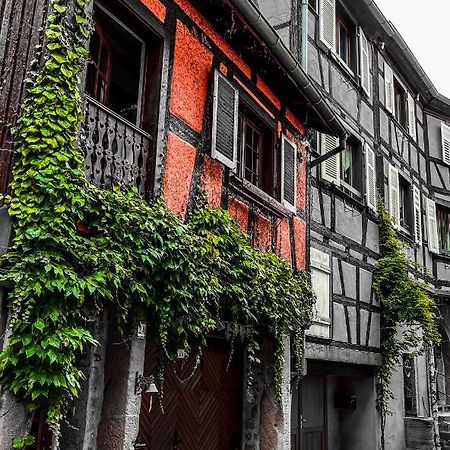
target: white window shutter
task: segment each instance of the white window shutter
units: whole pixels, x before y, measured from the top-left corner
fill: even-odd
[[[443,162],[450,165],[450,127],[443,123],[442,122],[441,127],[442,146],[443,158]]]
[[[336,7],[335,0],[320,0],[319,21],[319,30],[320,40],[329,48],[333,50],[336,48]]]
[[[413,197],[414,219],[414,239],[416,244],[422,245],[422,225],[421,202],[421,196],[420,189],[416,186],[414,186],[413,191]]]
[[[434,253],[439,254],[439,241],[437,225],[437,221],[436,206],[434,201],[430,199],[427,199],[427,213],[428,235],[428,248],[430,252]]]
[[[408,93],[407,99],[408,111],[408,128],[410,136],[415,140],[417,139],[416,124],[416,119],[415,102],[413,97]]]
[[[361,85],[363,89],[370,98],[371,95],[371,84],[370,61],[370,49],[369,42],[367,38],[364,34],[362,28],[359,28],[359,44],[360,56],[359,60],[360,64],[360,71]]]
[[[337,153],[323,162],[321,166],[321,174],[322,178],[331,182],[337,185],[340,185],[340,176],[341,178],[340,170],[341,166],[340,161],[340,153]],[[321,150],[321,154],[324,155],[331,151],[335,149],[339,146],[339,138],[325,134],[321,134],[320,137]]]
[[[282,202],[287,208],[293,212],[296,212],[297,182],[297,146],[284,135],[282,136],[282,157],[281,162],[282,166],[281,171],[282,175],[281,186],[281,194]]]
[[[365,144],[365,151],[366,173],[366,201],[369,208],[376,211],[377,207],[377,200],[376,177],[376,171],[375,154],[373,149],[367,144]]]
[[[400,203],[399,180],[398,169],[389,164],[389,212],[392,218],[393,223],[395,227],[400,227]]]
[[[211,153],[212,157],[218,160],[231,169],[235,171],[237,159],[238,116],[238,110],[239,94],[237,88],[230,83],[220,72],[216,71],[214,81],[214,96],[213,113],[212,136],[212,146]]]
[[[385,91],[385,106],[387,110],[394,114],[394,107],[395,103],[394,98],[394,83],[393,72],[389,65],[385,61],[384,65],[384,69]]]

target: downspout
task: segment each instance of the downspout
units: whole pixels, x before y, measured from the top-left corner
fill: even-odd
[[[341,138],[347,133],[341,120],[328,103],[325,98],[308,76],[298,60],[283,43],[280,37],[263,15],[253,0],[231,0],[239,11],[271,50],[283,69],[288,73],[291,79],[299,90],[303,93],[310,103],[310,107],[316,112],[324,124],[326,124],[333,134]]]
[[[311,169],[322,163],[332,157],[341,152],[345,149],[347,140],[347,134],[344,135],[339,137],[339,146],[323,155],[320,156],[310,163],[310,169]]]
[[[308,0],[302,0],[301,9],[301,64],[304,71],[308,74],[308,19],[309,9]]]

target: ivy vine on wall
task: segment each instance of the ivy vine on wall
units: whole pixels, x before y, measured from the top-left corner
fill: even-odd
[[[382,311],[381,330],[381,350],[383,358],[383,364],[379,372],[378,393],[378,408],[382,415],[382,423],[389,412],[389,400],[395,398],[390,388],[390,383],[393,373],[401,362],[403,353],[419,354],[423,352],[426,346],[438,343],[440,339],[437,328],[434,310],[436,304],[427,292],[427,285],[423,282],[410,278],[409,273],[412,266],[404,252],[391,218],[380,200],[379,215],[379,227],[380,257],[374,269],[373,280],[374,291],[381,304]]]
[[[189,223],[182,223],[166,208],[162,199],[150,206],[133,187],[118,186],[109,190],[100,190],[86,181],[83,158],[77,144],[82,117],[80,79],[88,55],[85,44],[90,35],[91,19],[86,11],[87,0],[75,0],[73,8],[67,9],[62,0],[54,0],[46,31],[47,42],[44,63],[28,89],[15,132],[17,156],[10,185],[9,212],[13,224],[14,236],[10,249],[1,259],[1,266],[7,270],[0,280],[9,284],[10,332],[6,348],[0,355],[0,382],[22,400],[32,412],[43,407],[47,413],[47,423],[58,433],[66,403],[79,394],[81,373],[76,366],[76,359],[86,346],[95,343],[87,324],[108,304],[113,305],[125,323],[129,323],[138,311],[146,313],[151,324],[149,332],[165,349],[165,364],[176,358],[177,348],[200,356],[207,336],[223,318],[249,327],[248,352],[250,362],[256,363],[261,324],[266,324],[273,336],[275,345],[274,369],[277,392],[280,397],[284,342],[285,336],[292,335],[300,372],[303,331],[310,325],[315,298],[307,274],[298,273],[272,253],[259,251],[251,246],[248,239],[225,210],[210,210],[199,204]],[[30,437],[17,437],[14,448],[22,448],[30,443]]]

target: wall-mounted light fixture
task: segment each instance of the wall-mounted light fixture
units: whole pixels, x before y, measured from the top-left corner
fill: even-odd
[[[153,374],[147,377],[140,375],[136,372],[135,382],[135,386],[134,391],[135,395],[141,395],[145,393],[149,393],[151,394],[158,393],[158,390],[155,383]]]

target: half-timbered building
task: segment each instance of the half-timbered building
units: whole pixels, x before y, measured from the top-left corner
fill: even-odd
[[[443,346],[418,357],[406,354],[392,381],[395,398],[389,406],[394,415],[388,417],[384,431],[385,449],[437,448],[439,440],[437,422],[440,415],[442,441],[449,441],[445,413],[448,402],[448,269],[447,250],[449,191],[448,168],[450,101],[438,93],[401,36],[372,1],[320,0],[278,2],[270,0],[258,0],[259,7],[304,68],[344,122],[349,135],[344,149],[320,163],[319,157],[334,151],[338,143],[337,138],[318,133],[311,138],[311,150],[319,164],[312,163],[312,190],[310,258],[312,276],[318,293],[318,320],[310,330],[307,345],[308,370],[298,395],[294,392],[292,420],[293,448],[305,450],[348,450],[380,448],[382,430],[376,410],[376,372],[380,363],[380,306],[371,289],[373,267],[379,253],[377,217],[377,203],[383,200],[391,215],[410,261],[424,267],[427,272],[412,271],[411,275],[427,282],[440,307]]]
[[[226,208],[257,247],[273,251],[297,269],[307,268],[308,205],[307,134],[311,128],[342,139],[346,132],[338,117],[252,1],[158,0],[95,0],[92,5],[93,31],[89,44],[91,58],[83,77],[85,115],[80,150],[84,152],[86,178],[104,190],[118,183],[134,184],[149,202],[163,195],[167,205],[181,220],[188,220],[199,195],[204,195],[210,208]],[[140,380],[153,374],[155,366],[155,346],[147,340],[145,319],[130,337],[120,336],[112,316],[107,313],[96,323],[95,335],[100,344],[83,354],[79,362],[85,375],[80,398],[73,404],[58,443],[61,449],[189,448],[194,449],[290,449],[290,347],[286,342],[283,409],[275,402],[269,370],[260,374],[259,394],[249,399],[244,389],[246,372],[244,348],[236,348],[231,365],[222,337],[231,325],[225,322],[218,336],[212,336],[200,367],[193,371],[193,362],[180,356],[182,363],[168,370],[163,402],[152,401],[153,389],[141,389]],[[52,2],[32,0],[4,1],[0,7],[0,147],[0,187],[6,195],[15,152],[11,135],[29,74],[42,64],[45,22],[52,9]],[[3,390],[0,405],[0,448],[9,448],[12,437],[31,431],[36,438],[35,449],[55,448],[55,439],[42,423],[43,415],[35,414],[33,420],[8,392]],[[6,207],[2,207],[0,229],[2,252],[7,248],[11,233]],[[7,288],[2,289],[2,333],[7,323]],[[270,362],[270,339],[266,351]],[[368,312],[376,311],[376,306],[369,306]]]

